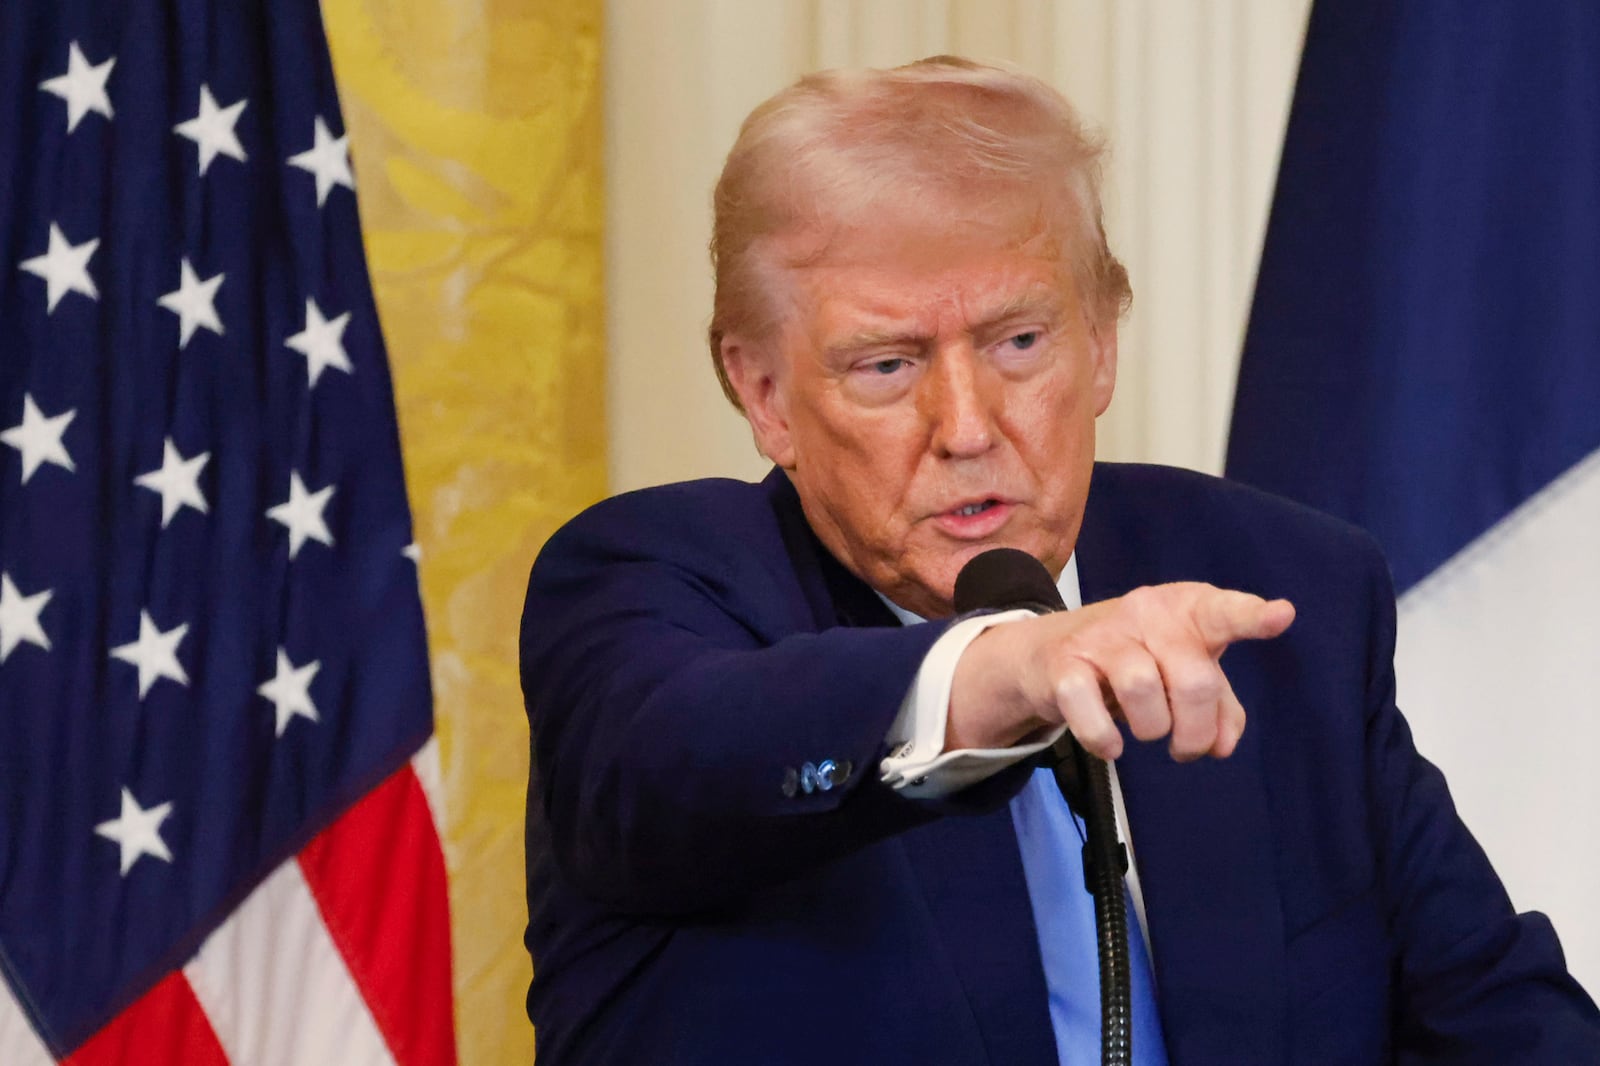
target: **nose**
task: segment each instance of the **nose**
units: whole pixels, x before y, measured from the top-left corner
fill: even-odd
[[[942,458],[962,459],[979,457],[995,445],[995,405],[998,400],[990,383],[986,381],[976,354],[968,344],[942,349],[932,362],[931,372],[923,378],[923,409],[931,427],[931,449]]]

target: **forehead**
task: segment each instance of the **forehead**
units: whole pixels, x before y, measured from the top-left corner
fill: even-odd
[[[797,234],[788,249],[793,256],[784,272],[791,322],[813,336],[851,330],[892,329],[931,333],[952,325],[972,326],[1017,314],[1057,314],[1077,303],[1077,293],[1057,237],[1037,216],[988,220],[930,218],[897,212],[886,217]]]

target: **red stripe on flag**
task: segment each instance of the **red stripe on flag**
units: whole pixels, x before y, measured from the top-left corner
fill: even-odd
[[[456,1062],[451,983],[451,953],[445,867],[440,844],[423,790],[409,764],[363,798],[301,852],[299,862],[328,929],[400,1066],[450,1066]]]
[[[205,1014],[182,973],[174,971],[117,1016],[63,1062],[68,1066],[167,1066],[178,1062],[188,1066],[229,1066],[228,1060]]]

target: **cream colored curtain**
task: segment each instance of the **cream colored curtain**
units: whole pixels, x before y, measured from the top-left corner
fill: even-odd
[[[1132,276],[1136,302],[1122,332],[1118,394],[1100,427],[1100,453],[1107,458],[1161,461],[1219,471],[1238,357],[1309,0],[607,0],[608,310],[611,338],[610,429],[613,490],[706,474],[755,475],[763,471],[741,420],[725,405],[710,374],[702,336],[711,301],[706,258],[709,190],[742,118],[755,104],[805,70],[826,66],[892,65],[941,51],[1012,62],[1059,86],[1111,138],[1112,154],[1106,181],[1109,236]]]

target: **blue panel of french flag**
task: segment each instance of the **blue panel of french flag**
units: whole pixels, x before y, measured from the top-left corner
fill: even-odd
[[[1444,768],[1463,816],[1499,868],[1519,909],[1545,910],[1560,931],[1573,973],[1590,988],[1600,987],[1600,619],[1600,7],[1586,3],[1482,4],[1343,0],[1317,3],[1312,13],[1243,357],[1228,456],[1227,474],[1345,517],[1374,533],[1387,553],[1400,595],[1399,696],[1424,754]]]

